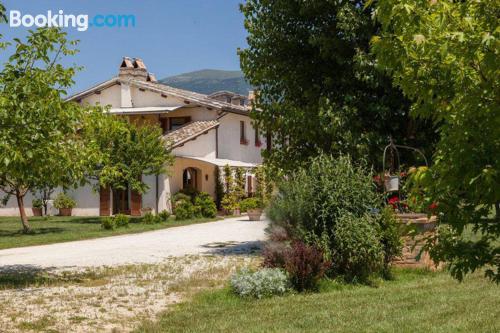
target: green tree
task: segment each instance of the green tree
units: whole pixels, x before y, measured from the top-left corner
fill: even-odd
[[[236,167],[238,168],[235,168],[235,194],[236,196],[238,201],[241,201],[245,196],[246,195],[245,190],[245,172],[244,168],[240,167]]]
[[[138,125],[105,113],[101,114],[95,114],[87,121],[88,125],[84,129],[84,135],[86,144],[94,148],[98,153],[95,159],[97,162],[91,169],[88,177],[98,180],[98,186],[124,190],[128,188],[143,194],[148,188],[141,176],[146,175],[155,175],[167,172],[166,167],[174,164],[169,143],[164,141],[161,136],[161,131],[158,126],[146,125]]]
[[[441,231],[430,253],[434,259],[448,262],[453,275],[460,280],[466,274],[486,265],[486,275],[500,283],[500,150],[500,81],[499,52],[500,48],[498,20],[500,9],[499,1],[403,0],[378,0],[376,7],[376,15],[382,26],[381,34],[373,39],[373,49],[381,65],[393,76],[395,84],[413,101],[412,112],[414,116],[426,118],[438,124],[439,141],[434,156],[434,165],[419,176],[419,185],[424,185],[428,201],[437,203],[440,224],[448,226]],[[471,227],[477,234],[472,239],[464,236]]]
[[[422,147],[434,137],[426,135],[432,126],[424,126],[408,117],[409,102],[404,98],[398,89],[392,87],[391,78],[375,69],[374,59],[369,53],[369,41],[379,27],[371,18],[371,13],[363,9],[365,1],[295,0],[250,0],[240,7],[245,17],[245,26],[248,31],[248,48],[240,51],[241,68],[249,82],[258,89],[255,105],[261,111],[253,113],[257,125],[273,139],[273,149],[266,153],[267,161],[277,167],[290,170],[321,152],[329,154],[348,153],[355,158],[368,158],[374,165],[381,160],[382,151],[390,135],[398,142]]]
[[[77,182],[83,178],[85,169],[87,149],[79,138],[78,130],[81,126],[86,111],[74,103],[63,100],[61,96],[66,94],[65,89],[74,84],[72,79],[77,67],[64,67],[61,63],[61,57],[76,54],[74,47],[76,42],[67,40],[65,33],[57,29],[43,29],[30,31],[25,41],[14,38],[14,51],[0,73],[0,189],[9,196],[16,196],[24,231],[28,232],[30,228],[24,207],[24,197],[30,190],[41,187],[48,182],[59,185]]]

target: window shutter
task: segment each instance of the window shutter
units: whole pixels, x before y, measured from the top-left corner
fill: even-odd
[[[101,187],[100,190],[100,203],[99,212],[100,216],[109,216],[110,214],[110,192],[111,192],[109,187],[103,188],[105,187]]]
[[[252,177],[253,176],[249,175],[247,177],[247,190],[248,196],[251,196],[253,191],[252,184]]]
[[[130,215],[133,216],[139,216],[141,215],[142,201],[142,195],[136,191],[131,191],[131,206]]]

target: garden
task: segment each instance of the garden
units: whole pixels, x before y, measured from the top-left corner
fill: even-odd
[[[271,221],[267,231],[269,240],[264,244],[261,257],[255,265],[244,267],[231,275],[222,288],[198,293],[189,300],[166,311],[156,321],[143,321],[136,332],[197,332],[206,331],[229,332],[326,332],[393,331],[430,332],[471,331],[492,332],[500,329],[498,301],[500,290],[484,276],[484,270],[472,274],[459,282],[453,279],[445,269],[432,262],[417,268],[402,268],[397,259],[401,257],[405,239],[414,239],[416,230],[406,225],[398,216],[400,209],[389,200],[391,196],[377,186],[377,178],[364,163],[354,163],[348,155],[335,158],[324,154],[310,160],[307,167],[301,168],[276,182],[266,213]],[[474,233],[469,229],[471,240]]]

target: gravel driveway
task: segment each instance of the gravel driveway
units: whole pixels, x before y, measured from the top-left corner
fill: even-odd
[[[182,256],[190,254],[236,254],[258,248],[265,237],[264,229],[267,225],[268,221],[248,221],[248,217],[237,217],[214,222],[198,224],[130,235],[126,235],[48,245],[26,247],[0,250],[0,271],[21,266],[34,266],[42,268],[60,268],[83,267],[145,263],[156,263],[172,256]]]

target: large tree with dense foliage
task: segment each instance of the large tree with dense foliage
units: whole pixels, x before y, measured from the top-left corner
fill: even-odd
[[[94,114],[90,114],[93,118],[84,129],[84,139],[87,145],[94,147],[93,151],[98,151],[97,162],[89,173],[89,177],[98,180],[98,186],[124,190],[128,188],[143,194],[148,188],[141,176],[158,174],[166,172],[165,168],[173,163],[173,158],[169,144],[162,139],[160,126],[140,125],[123,120],[109,114],[104,117]]]
[[[381,160],[382,150],[390,135],[398,142],[420,146],[433,139],[428,134],[432,126],[422,127],[408,117],[409,103],[386,75],[375,70],[373,57],[369,53],[369,43],[378,28],[369,11],[363,10],[364,1],[298,0],[250,0],[240,7],[245,17],[245,26],[248,31],[248,48],[240,51],[241,67],[246,77],[258,90],[255,106],[261,111],[254,113],[256,122],[265,132],[272,134],[273,149],[266,158],[269,163],[285,169],[293,169],[310,157],[322,152],[330,154],[347,153],[356,158],[367,158],[374,164]]]
[[[499,26],[500,6],[498,1],[404,0],[379,0],[376,5],[376,16],[383,28],[381,34],[373,39],[373,48],[381,65],[392,75],[396,84],[413,101],[412,110],[414,115],[429,119],[439,124],[439,141],[434,156],[434,166],[419,175],[420,184],[426,188],[429,202],[437,202],[440,223],[448,226],[448,230],[442,230],[431,252],[434,259],[447,261],[453,275],[460,280],[467,273],[486,265],[486,274],[499,283],[500,279],[500,83],[499,53],[500,49],[500,30]],[[473,239],[463,237],[468,225],[478,232]]]
[[[14,52],[0,73],[0,189],[9,196],[13,196],[17,199],[22,223],[25,232],[30,230],[24,207],[24,197],[31,190],[41,186],[48,182],[58,185],[73,183],[83,178],[84,168],[88,161],[86,157],[86,149],[79,137],[78,130],[83,122],[85,110],[74,103],[66,101],[61,97],[72,83],[76,67],[64,67],[61,63],[61,57],[75,53],[73,46],[75,42],[67,40],[65,33],[57,29],[44,28],[29,32],[25,41],[14,39]]]

